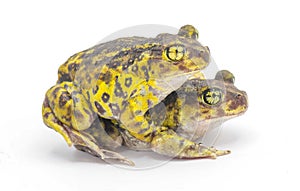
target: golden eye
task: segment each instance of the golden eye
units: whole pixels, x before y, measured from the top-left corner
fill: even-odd
[[[182,60],[185,54],[185,48],[183,46],[179,45],[176,45],[169,47],[165,49],[165,54],[168,59],[172,61],[178,61]]]
[[[215,105],[221,102],[222,98],[222,91],[220,89],[216,88],[209,88],[211,89],[207,89],[203,92],[202,96],[202,100],[205,101],[203,102],[209,105]]]

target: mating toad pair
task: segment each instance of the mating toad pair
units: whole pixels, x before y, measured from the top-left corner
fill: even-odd
[[[246,93],[237,89],[234,85],[234,75],[228,71],[224,70],[217,73],[215,79],[206,79],[201,72],[210,63],[210,53],[208,47],[203,46],[197,41],[198,32],[192,25],[186,25],[180,28],[178,34],[159,34],[155,38],[133,37],[120,38],[115,40],[100,44],[71,56],[59,69],[57,83],[47,91],[42,110],[44,123],[62,135],[69,146],[74,145],[77,149],[87,152],[104,160],[115,159],[130,165],[134,165],[134,163],[113,150],[122,145],[137,150],[151,150],[160,154],[178,158],[215,158],[229,153],[228,150],[218,150],[208,147],[196,142],[208,129],[218,125],[226,120],[244,113],[248,106]]]

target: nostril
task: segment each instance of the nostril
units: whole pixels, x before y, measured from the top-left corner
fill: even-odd
[[[236,94],[236,96],[234,96],[238,99],[241,99],[242,97],[242,95],[240,94]]]

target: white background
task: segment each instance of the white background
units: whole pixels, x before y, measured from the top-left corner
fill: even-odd
[[[0,82],[1,86],[0,103],[1,120],[0,127],[0,190],[116,190],[222,190],[259,190],[264,189],[299,190],[299,141],[299,76],[298,72],[300,35],[300,8],[296,0],[275,1],[260,0],[242,1],[187,1],[129,1],[56,1],[13,0],[0,2]],[[200,40],[203,44],[208,45],[219,68],[232,70],[236,77],[236,86],[248,92],[250,108],[245,115],[227,122],[214,146],[232,150],[232,154],[212,160],[171,161],[160,167],[147,170],[126,170],[109,165],[67,146],[60,135],[49,129],[42,123],[41,107],[45,91],[56,82],[57,68],[71,55],[93,45],[112,32],[137,24],[161,24],[176,27],[191,23],[200,31]],[[138,154],[131,160],[138,160]]]

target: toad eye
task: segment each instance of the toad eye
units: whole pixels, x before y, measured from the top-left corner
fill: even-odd
[[[174,46],[167,47],[164,52],[165,55],[169,60],[174,61],[178,61],[182,60],[185,54],[185,52],[186,52],[184,47],[180,45],[172,45]]]
[[[204,102],[205,103],[209,105],[215,105],[221,102],[223,93],[220,89],[216,88],[209,88],[204,91],[202,95],[202,99]]]

